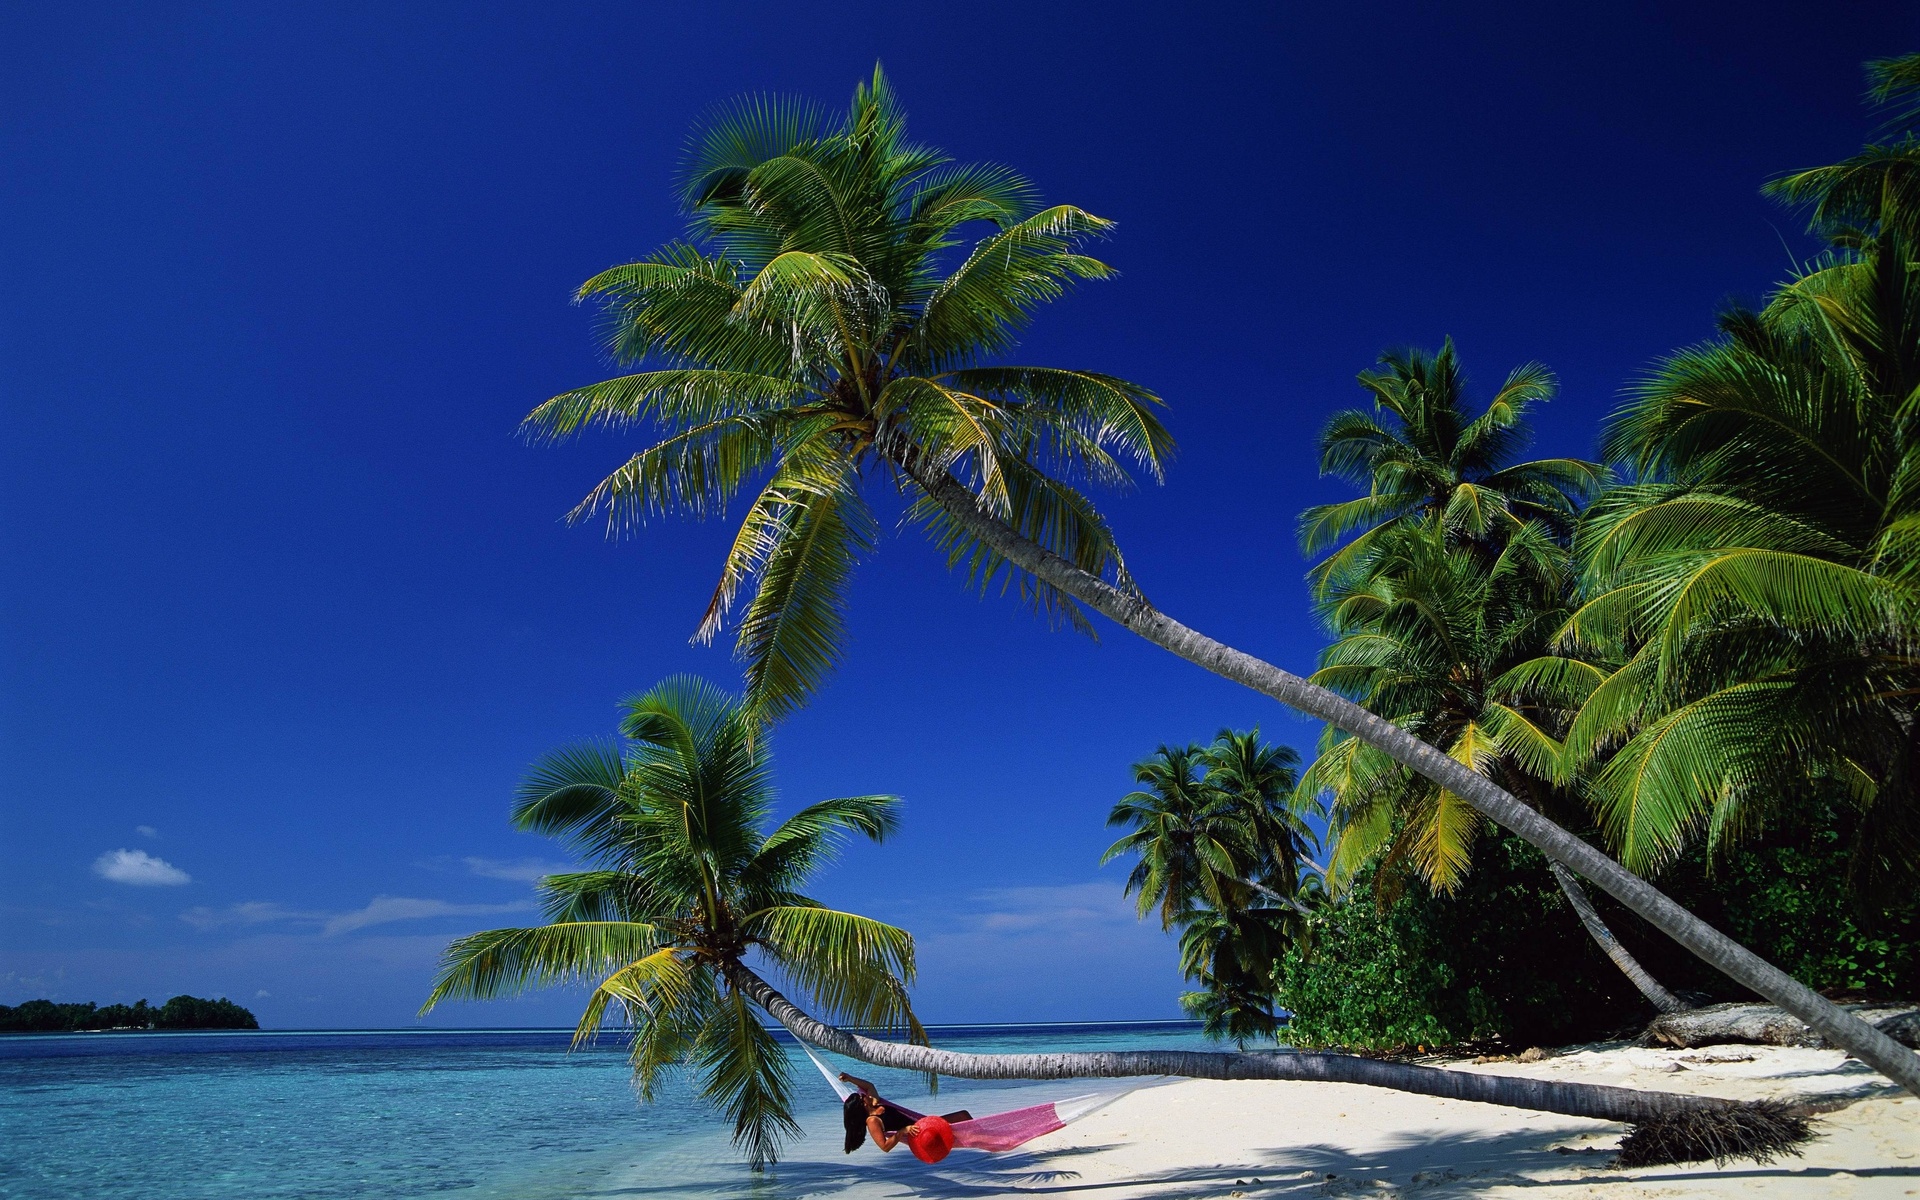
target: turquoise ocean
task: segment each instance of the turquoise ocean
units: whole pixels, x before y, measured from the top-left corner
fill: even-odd
[[[405,1031],[100,1034],[0,1038],[0,1196],[10,1200],[334,1200],[398,1197],[547,1200],[737,1196],[768,1200],[892,1190],[929,1170],[904,1153],[843,1155],[836,1098],[798,1047],[790,1049],[802,1128],[777,1169],[755,1177],[729,1144],[729,1125],[676,1077],[650,1106],[639,1102],[618,1040],[570,1053],[567,1030]],[[1053,1049],[1200,1048],[1207,1044],[1189,1023],[936,1027],[934,1044],[979,1053]],[[910,1107],[988,1112],[1121,1085],[1108,1081],[1005,1084],[943,1080],[938,1100],[928,1100],[920,1077],[844,1063]],[[986,1174],[962,1191],[992,1190],[993,1169],[1020,1170],[1022,1156],[954,1155],[952,1169]]]

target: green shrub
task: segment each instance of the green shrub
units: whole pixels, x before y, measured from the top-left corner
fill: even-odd
[[[1293,1015],[1283,1038],[1294,1045],[1392,1049],[1498,1039],[1517,1045],[1556,1044],[1605,1036],[1645,1015],[1640,997],[1587,937],[1535,849],[1492,827],[1475,852],[1474,868],[1457,894],[1438,898],[1413,881],[1391,904],[1377,904],[1369,872],[1342,901],[1318,917],[1310,948],[1291,950],[1276,974],[1280,1004]]]

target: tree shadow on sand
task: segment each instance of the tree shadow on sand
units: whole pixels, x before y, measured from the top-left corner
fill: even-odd
[[[620,1186],[593,1193],[596,1198],[696,1195],[759,1200],[796,1200],[832,1196],[962,1200],[1011,1195],[1099,1197],[1114,1190],[1132,1189],[1170,1200],[1200,1200],[1238,1191],[1246,1196],[1386,1196],[1405,1191],[1439,1196],[1472,1194],[1492,1188],[1665,1183],[1686,1187],[1721,1180],[1809,1180],[1836,1175],[1839,1169],[1777,1164],[1730,1164],[1723,1169],[1654,1168],[1630,1173],[1611,1169],[1615,1133],[1596,1124],[1592,1146],[1580,1145],[1580,1131],[1565,1128],[1473,1133],[1450,1131],[1399,1135],[1386,1145],[1359,1152],[1329,1144],[1277,1146],[1249,1151],[1236,1162],[1130,1174],[1109,1180],[1087,1179],[1080,1169],[1121,1146],[1108,1144],[990,1155],[961,1152],[932,1167],[904,1155],[854,1155],[842,1160],[790,1159],[760,1178],[735,1164],[715,1164],[711,1176],[658,1187]],[[1850,1170],[1858,1178],[1920,1179],[1920,1167]]]

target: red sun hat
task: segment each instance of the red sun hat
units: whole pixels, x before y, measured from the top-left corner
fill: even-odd
[[[954,1146],[955,1140],[953,1129],[948,1121],[938,1116],[925,1116],[915,1122],[915,1127],[906,1134],[907,1145],[916,1158],[926,1163],[936,1163],[945,1158]]]

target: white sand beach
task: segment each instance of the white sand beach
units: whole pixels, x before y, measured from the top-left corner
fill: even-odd
[[[1673,1051],[1611,1044],[1571,1049],[1534,1063],[1449,1064],[1457,1069],[1506,1072],[1741,1098],[1817,1097],[1849,1104],[1822,1115],[1804,1156],[1762,1165],[1748,1161],[1624,1170],[1609,1167],[1622,1126],[1342,1084],[1189,1081],[1143,1090],[1019,1153],[991,1156],[958,1153],[933,1169],[901,1156],[862,1155],[859,1182],[834,1171],[859,1196],[1084,1195],[1109,1200],[1147,1197],[1462,1195],[1553,1200],[1572,1197],[1638,1200],[1643,1197],[1891,1197],[1920,1195],[1920,1102],[1837,1051],[1746,1046]]]

